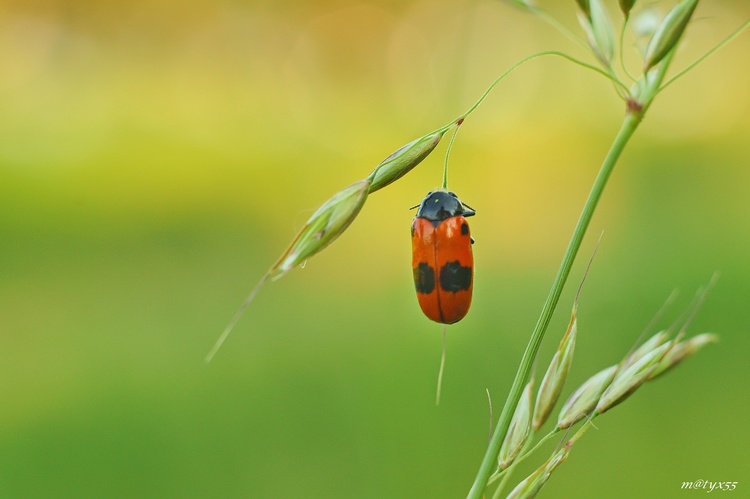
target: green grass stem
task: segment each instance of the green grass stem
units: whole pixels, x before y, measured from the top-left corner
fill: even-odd
[[[468,495],[470,499],[482,498],[489,479],[497,465],[497,457],[509,427],[511,419],[531,372],[539,348],[554,311],[558,303],[576,256],[599,201],[613,170],[625,147],[633,135],[654,98],[658,93],[668,67],[674,55],[674,48],[647,76],[636,105],[629,105],[623,122],[601,166],[580,216],[536,325],[533,331],[489,445]]]

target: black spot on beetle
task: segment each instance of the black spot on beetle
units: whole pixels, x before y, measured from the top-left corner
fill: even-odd
[[[467,223],[465,222],[463,222],[461,226],[461,234],[464,235],[468,235],[469,233],[469,227]]]
[[[415,232],[415,227],[413,224],[411,227],[411,237],[413,237]]]
[[[417,293],[428,294],[432,293],[435,288],[435,274],[433,268],[428,264],[424,262],[420,262],[413,270],[413,277]]]
[[[472,268],[462,266],[458,260],[453,262],[447,262],[440,270],[440,286],[442,290],[449,292],[456,293],[467,290],[471,287],[472,279]]]

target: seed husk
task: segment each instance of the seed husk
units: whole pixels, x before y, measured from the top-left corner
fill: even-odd
[[[668,350],[673,346],[671,342],[657,347],[644,355],[637,361],[625,369],[619,371],[612,382],[602,395],[595,409],[596,413],[601,414],[614,407],[623,401],[648,380],[652,372],[656,369]]]
[[[322,205],[310,218],[287,249],[272,268],[270,272],[275,277],[279,277],[325,248],[340,236],[354,220],[359,213],[367,198],[370,180],[362,180],[342,189]]]
[[[699,351],[706,345],[718,341],[718,336],[710,333],[703,333],[678,343],[671,348],[664,357],[653,372],[649,375],[649,380],[652,380],[666,372]]]
[[[439,143],[446,130],[441,130],[426,135],[412,141],[398,149],[382,161],[371,173],[368,178],[371,182],[369,189],[370,194],[385,187],[403,176],[414,168],[432,152]]]
[[[685,30],[698,3],[698,0],[682,0],[672,9],[662,22],[652,37],[647,47],[644,60],[644,72],[647,72],[656,65],[676,46]]]
[[[535,405],[532,426],[534,430],[538,431],[547,419],[556,404],[568,375],[572,362],[577,334],[577,315],[574,308],[567,330],[558,347],[540,385]]]
[[[524,390],[517,406],[504,441],[502,445],[498,456],[499,468],[504,469],[511,465],[518,456],[525,444],[530,434],[531,426],[532,392],[532,382],[529,382]]]
[[[592,376],[587,380],[567,399],[560,412],[558,418],[557,427],[561,429],[568,428],[586,417],[593,411],[602,395],[615,377],[618,367],[616,364],[603,370]]]
[[[614,29],[606,10],[600,0],[589,0],[589,9],[588,14],[584,9],[578,12],[579,21],[586,34],[589,44],[597,58],[601,61],[604,66],[609,67],[614,56]]]
[[[621,367],[622,371],[639,360],[646,354],[667,341],[669,337],[669,333],[666,331],[659,331],[646,341],[628,356]]]
[[[554,453],[546,462],[530,475],[516,486],[507,497],[507,499],[523,499],[535,497],[547,482],[552,474],[568,457],[574,440],[570,440],[559,450]]]

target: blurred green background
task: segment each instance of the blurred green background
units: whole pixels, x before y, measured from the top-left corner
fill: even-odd
[[[451,155],[450,187],[479,212],[472,221],[476,257],[475,300],[469,317],[450,328],[442,404],[435,408],[434,395],[441,345],[441,327],[420,315],[410,278],[409,208],[439,184],[445,143],[413,173],[372,197],[350,230],[328,250],[263,290],[210,366],[202,360],[240,303],[315,208],[337,190],[365,176],[383,157],[410,140],[441,125],[467,108],[496,76],[524,55],[557,48],[592,62],[590,54],[533,17],[501,1],[143,1],[120,2],[7,0],[0,6],[0,461],[0,498],[73,497],[465,497],[487,444],[489,388],[496,418],[595,173],[618,128],[624,107],[606,80],[556,58],[534,61],[507,78],[464,125]],[[683,480],[739,481],[733,496],[747,495],[748,401],[750,298],[750,116],[749,32],[700,65],[658,98],[613,175],[540,354],[545,367],[568,320],[572,297],[599,233],[605,234],[580,299],[578,347],[565,396],[590,375],[622,358],[673,289],[682,291],[658,326],[666,327],[688,307],[695,291],[717,270],[722,276],[689,332],[716,331],[722,340],[601,418],[547,485],[545,497],[684,497]],[[685,67],[750,16],[748,2],[702,1],[673,69]],[[578,32],[572,2],[539,2]],[[522,471],[529,472],[556,446],[552,441]],[[634,72],[638,58],[629,41],[627,55]],[[619,20],[616,2],[608,2],[613,18]],[[654,5],[664,15],[672,2]]]

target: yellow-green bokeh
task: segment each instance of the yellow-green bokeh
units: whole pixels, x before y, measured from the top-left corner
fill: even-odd
[[[475,209],[475,301],[468,317],[450,329],[441,407],[433,406],[442,328],[422,317],[412,290],[408,209],[441,183],[443,144],[411,174],[370,197],[358,219],[340,239],[300,270],[266,286],[210,366],[201,361],[246,295],[321,202],[366,174],[394,149],[460,115],[509,65],[536,51],[558,49],[593,62],[591,55],[540,21],[502,1],[195,1],[75,2],[15,0],[0,5],[0,394],[0,497],[464,497],[486,447],[489,418],[485,387],[491,391],[496,418],[598,166],[619,126],[624,106],[605,79],[558,59],[535,60],[504,81],[463,126],[451,154],[450,187]],[[689,331],[718,333],[722,340],[599,419],[544,490],[548,497],[684,497],[683,480],[737,481],[745,489],[747,436],[750,273],[750,104],[747,32],[658,96],[611,179],[540,355],[544,366],[565,329],[576,285],[600,232],[605,233],[579,304],[579,337],[566,395],[588,376],[622,358],[674,287],[682,293],[658,325],[665,328],[689,306],[694,292],[717,270],[722,276]],[[673,67],[684,68],[750,16],[745,2],[717,1],[701,3]],[[539,2],[577,31],[572,2]],[[633,72],[640,66],[630,39],[625,53]],[[617,20],[616,1],[606,3]],[[657,2],[663,14],[673,2]]]

